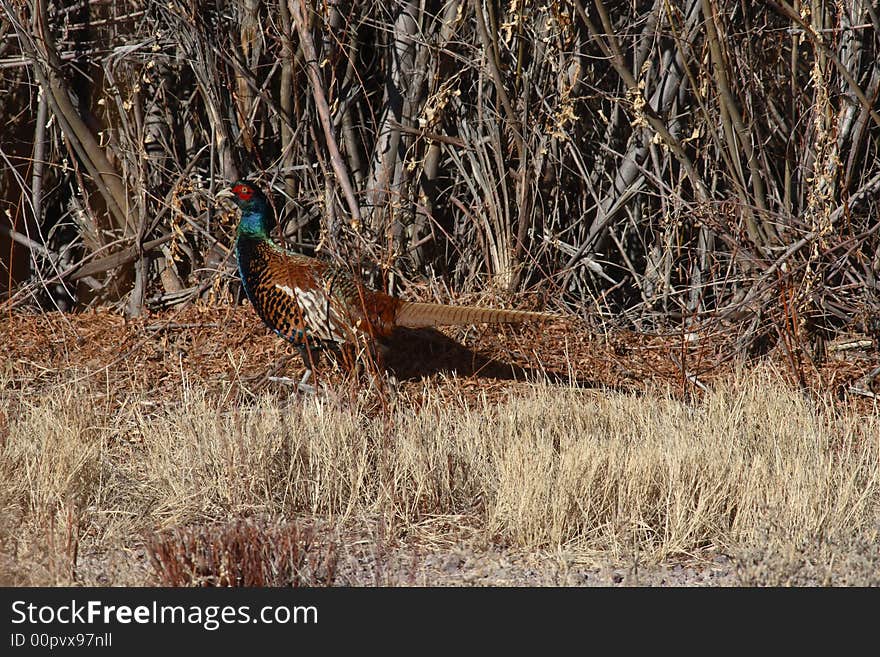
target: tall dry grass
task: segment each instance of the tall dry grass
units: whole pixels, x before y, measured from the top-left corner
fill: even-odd
[[[251,516],[285,518],[320,517],[337,526],[378,519],[392,536],[420,527],[439,527],[438,518],[453,517],[487,539],[529,549],[562,549],[623,560],[636,551],[647,562],[715,551],[733,553],[756,545],[768,550],[768,534],[779,550],[808,541],[832,541],[870,531],[876,522],[880,492],[880,412],[844,413],[787,387],[771,368],[758,368],[712,390],[700,401],[687,405],[667,394],[642,397],[537,385],[498,404],[450,401],[432,393],[418,410],[399,400],[384,416],[367,413],[367,401],[321,396],[292,400],[270,395],[245,403],[232,394],[212,397],[193,384],[183,385],[178,403],[157,406],[146,393],[127,395],[64,381],[32,396],[3,386],[0,410],[7,418],[0,446],[0,546],[9,582],[63,582],[75,577],[77,545],[87,542],[92,550],[136,546],[148,532]]]

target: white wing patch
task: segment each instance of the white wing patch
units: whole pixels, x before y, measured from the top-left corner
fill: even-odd
[[[345,333],[339,329],[346,324],[330,302],[329,296],[315,290],[304,290],[298,287],[292,287],[276,283],[275,287],[296,300],[302,314],[302,320],[308,330],[307,334],[311,337],[327,341],[345,342],[346,338]]]
[[[275,283],[275,287],[279,289],[286,294],[291,297],[296,298],[296,294],[293,289],[286,285],[282,285]]]

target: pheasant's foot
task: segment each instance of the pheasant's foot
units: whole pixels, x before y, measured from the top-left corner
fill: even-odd
[[[295,386],[298,391],[307,394],[315,394],[316,390],[315,386],[310,385],[306,382],[311,378],[312,372],[309,368],[299,382],[295,378],[271,376],[267,379],[272,382]]]

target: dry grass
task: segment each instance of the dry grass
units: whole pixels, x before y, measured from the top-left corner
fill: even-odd
[[[522,384],[500,402],[456,397],[454,379],[426,384],[414,406],[403,393],[380,413],[366,390],[357,396],[329,392],[304,399],[268,392],[251,399],[233,386],[215,392],[182,378],[176,403],[157,403],[147,390],[113,390],[67,371],[33,392],[0,380],[0,561],[4,584],[58,584],[90,580],[81,570],[83,546],[92,554],[148,549],[156,572],[144,582],[194,583],[202,580],[181,575],[183,562],[156,556],[190,553],[246,555],[240,559],[270,559],[273,530],[247,529],[263,538],[246,551],[237,518],[269,518],[272,524],[298,518],[319,518],[342,536],[341,528],[378,523],[391,544],[405,536],[429,545],[455,540],[454,534],[465,529],[480,542],[531,550],[565,550],[584,559],[658,563],[722,553],[768,563],[755,555],[802,554],[804,545],[821,545],[827,558],[840,560],[828,546],[873,544],[880,497],[880,410],[843,411],[791,389],[768,365],[720,382],[698,402],[684,403],[660,390],[644,395]],[[326,559],[327,543],[306,542],[294,562]],[[292,566],[281,577],[259,575],[263,582],[294,581]],[[757,564],[741,577],[744,582],[774,581],[757,575]],[[207,530],[199,528],[232,521],[233,529]]]

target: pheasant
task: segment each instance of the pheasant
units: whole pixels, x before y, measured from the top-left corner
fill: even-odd
[[[250,182],[240,180],[231,187],[218,193],[218,198],[232,199],[242,213],[237,230],[235,249],[239,272],[245,293],[262,321],[277,334],[293,343],[299,350],[307,369],[302,385],[308,379],[313,361],[312,350],[354,342],[360,337],[366,337],[371,343],[388,336],[397,327],[420,328],[447,325],[466,325],[482,323],[515,323],[530,320],[549,320],[557,317],[547,313],[413,302],[367,288],[342,269],[327,262],[284,249],[273,242],[268,235],[277,222],[265,195]]]

